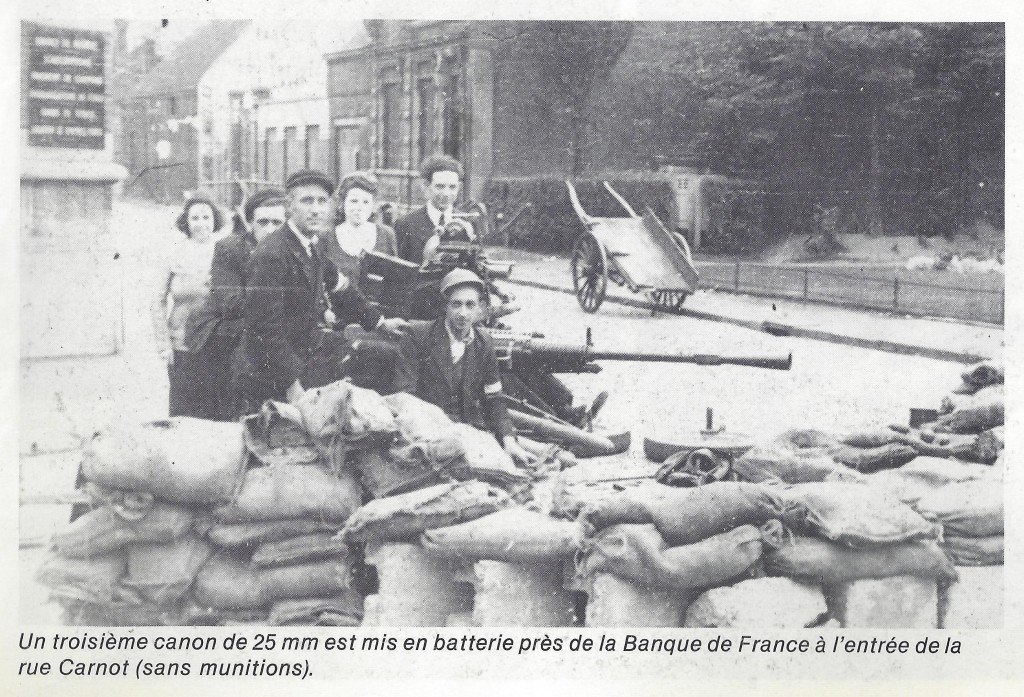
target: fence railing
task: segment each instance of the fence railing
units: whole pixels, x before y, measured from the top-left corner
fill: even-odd
[[[944,284],[923,280],[918,273],[896,269],[859,272],[855,269],[839,270],[742,262],[700,265],[702,287],[812,302],[818,302],[913,315],[943,317],[998,324],[1003,324],[1005,296],[1002,276],[953,276],[950,283]]]

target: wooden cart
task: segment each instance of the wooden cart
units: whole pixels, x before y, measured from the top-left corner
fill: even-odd
[[[627,217],[592,217],[583,210],[572,182],[566,181],[573,208],[587,229],[576,242],[571,259],[571,268],[575,294],[584,311],[594,313],[605,299],[608,279],[635,293],[643,293],[656,308],[674,312],[681,307],[686,297],[697,289],[699,281],[685,237],[669,231],[649,207],[641,217],[606,181],[604,186],[626,211]]]

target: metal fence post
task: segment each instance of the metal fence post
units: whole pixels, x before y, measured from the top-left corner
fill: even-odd
[[[737,292],[739,288],[740,272],[740,261],[737,259],[735,263],[734,282],[734,288]]]
[[[895,277],[894,281],[893,304],[894,309],[898,310],[899,304],[899,279]]]
[[[809,275],[809,271],[806,267],[804,270],[803,287],[803,299],[805,303],[808,299],[808,287],[809,283],[808,280]]]

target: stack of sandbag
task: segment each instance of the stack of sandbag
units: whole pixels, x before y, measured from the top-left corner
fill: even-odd
[[[137,425],[120,425],[95,433],[83,448],[82,471],[95,495],[95,507],[52,538],[52,555],[41,567],[38,578],[64,606],[69,622],[113,625],[182,624],[192,583],[212,552],[206,534],[211,506],[230,500],[241,480],[245,459],[241,426],[182,417]]]
[[[962,384],[953,389],[952,393],[943,399],[939,409],[939,418],[931,426],[934,431],[961,434],[978,434],[1004,425],[1004,381],[1005,371],[1001,361],[987,360],[969,367],[961,374]]]

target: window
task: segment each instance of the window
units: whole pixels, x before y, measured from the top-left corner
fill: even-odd
[[[270,180],[269,161],[270,163],[270,152],[271,142],[276,134],[276,128],[267,128],[265,132],[264,141],[263,166],[263,176],[264,180]]]
[[[434,115],[434,105],[436,89],[432,76],[418,79],[417,86],[417,99],[418,103],[417,124],[417,161],[421,162],[429,156],[433,148],[435,122]]]
[[[382,164],[385,169],[397,169],[401,167],[400,155],[401,149],[401,141],[400,124],[401,114],[399,85],[395,83],[381,85],[381,115],[380,120],[382,131],[380,139]]]

